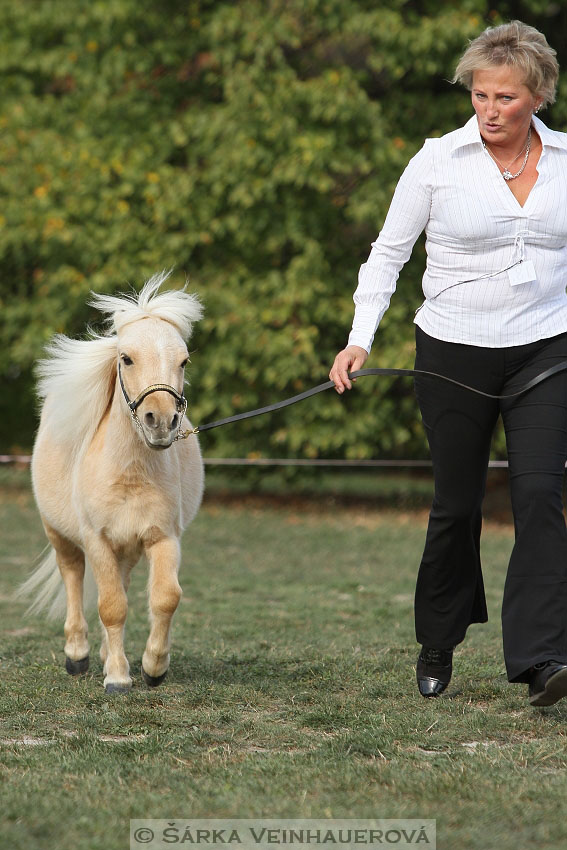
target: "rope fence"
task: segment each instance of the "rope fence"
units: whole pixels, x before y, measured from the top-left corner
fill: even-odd
[[[431,460],[411,460],[367,459],[353,460],[331,459],[277,458],[203,458],[205,466],[242,466],[279,467],[288,466],[303,467],[396,468],[404,469],[419,468],[432,468]],[[31,464],[31,455],[0,455],[0,464]],[[508,460],[489,460],[489,469],[508,468]]]

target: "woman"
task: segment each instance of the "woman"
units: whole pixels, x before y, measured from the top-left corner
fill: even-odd
[[[416,315],[416,368],[442,374],[497,396],[509,395],[554,364],[567,359],[567,134],[552,131],[533,114],[554,100],[558,69],[555,54],[540,32],[518,21],[487,30],[471,43],[458,64],[454,79],[470,89],[475,114],[463,127],[438,139],[428,139],[402,175],[381,233],[359,275],[354,323],[347,347],[336,356],[330,375],[339,394],[352,387],[348,373],[360,369],[368,356],[377,327],[389,303],[399,272],[423,228],[426,232],[427,266],[423,280],[425,300]],[[481,512],[491,438],[498,415],[502,416],[506,434],[516,538],[509,565],[502,610],[504,652],[509,682],[528,682],[531,705],[550,705],[567,695],[567,535],[562,507],[562,489],[567,449],[567,378],[561,372],[516,398],[498,400],[482,397],[445,381],[424,377],[416,378],[416,392],[433,459],[435,492],[415,594],[416,636],[422,646],[417,663],[418,687],[424,698],[444,692],[451,678],[453,648],[464,639],[469,624],[488,620],[479,555]]]

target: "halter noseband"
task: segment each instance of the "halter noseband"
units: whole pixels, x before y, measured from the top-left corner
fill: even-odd
[[[142,430],[142,424],[137,414],[137,410],[146,397],[155,392],[163,391],[167,392],[176,399],[176,406],[179,417],[179,425],[177,434],[173,441],[184,439],[194,433],[196,433],[196,430],[187,430],[181,431],[182,421],[187,409],[187,399],[170,385],[160,383],[151,385],[141,391],[135,399],[131,401],[124,384],[121,372],[121,366],[119,362],[118,367],[118,375],[121,388],[132,418],[138,428]]]

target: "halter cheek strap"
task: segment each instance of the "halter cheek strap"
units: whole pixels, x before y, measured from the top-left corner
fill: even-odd
[[[155,392],[162,391],[167,392],[175,398],[177,403],[177,411],[180,415],[180,427],[187,408],[187,399],[170,385],[160,383],[151,385],[142,390],[134,400],[130,399],[124,384],[121,371],[121,365],[119,362],[118,367],[118,375],[121,388],[133,420],[140,429],[142,425],[137,415],[137,409],[147,396]],[[179,430],[176,439],[181,439]]]

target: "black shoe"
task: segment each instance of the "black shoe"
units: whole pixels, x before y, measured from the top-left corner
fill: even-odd
[[[450,682],[452,673],[452,662],[453,650],[446,650],[423,647],[418,657],[416,670],[417,682],[420,693],[426,698],[436,697],[444,691]]]
[[[536,665],[532,668],[529,686],[529,703],[534,706],[549,706],[554,704],[562,698],[567,696],[567,664],[551,660]]]

